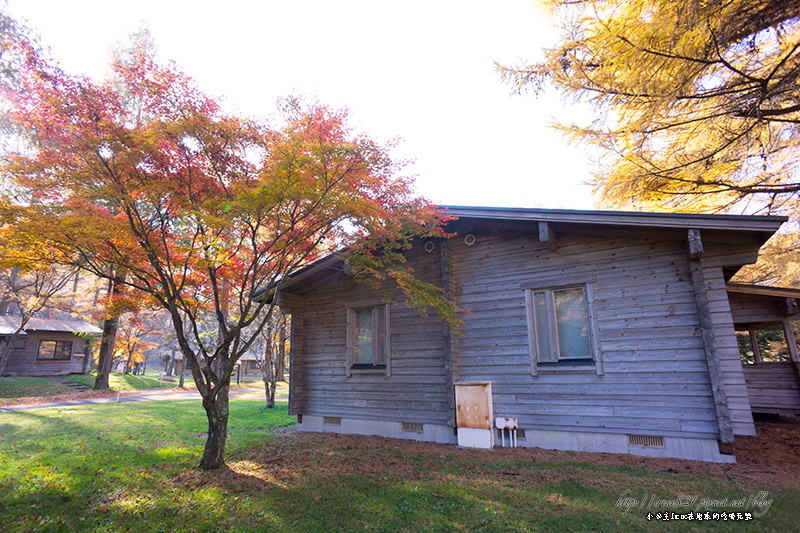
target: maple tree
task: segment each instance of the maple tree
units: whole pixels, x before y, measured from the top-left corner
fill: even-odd
[[[559,124],[570,136],[598,145],[604,157],[602,168],[593,182],[604,204],[653,210],[680,209],[699,212],[730,211],[788,214],[794,219],[773,255],[776,264],[769,273],[762,267],[756,277],[762,281],[774,281],[782,276],[785,283],[800,284],[800,268],[787,271],[779,253],[797,248],[800,213],[800,169],[798,165],[800,145],[800,3],[790,0],[713,0],[706,2],[675,0],[547,0],[543,3],[556,17],[563,33],[558,44],[546,50],[543,61],[499,67],[505,81],[519,89],[541,90],[547,82],[569,95],[590,102],[599,113],[592,125]]]
[[[25,203],[15,204],[15,232],[42,236],[50,247],[80,259],[80,266],[100,277],[117,279],[119,290],[111,297],[132,307],[155,306],[168,312],[180,350],[192,373],[208,418],[208,435],[199,467],[212,470],[224,464],[230,378],[238,358],[249,350],[273,313],[274,299],[252,297],[280,287],[281,281],[306,263],[334,249],[343,249],[352,243],[408,242],[407,236],[442,235],[438,208],[411,194],[411,181],[401,176],[385,147],[348,129],[346,112],[290,99],[285,103],[281,128],[225,113],[218,101],[203,94],[175,65],[159,65],[147,54],[135,50],[113,63],[118,82],[100,84],[86,78],[69,76],[21,42],[21,90],[7,92],[13,122],[29,131],[29,146],[9,158],[2,170],[27,194]],[[378,246],[360,245],[352,252],[391,262]],[[404,291],[413,296],[417,289],[406,281]],[[426,302],[415,299],[412,304],[423,310]]]
[[[159,325],[154,314],[143,311],[125,314],[121,319],[115,336],[114,357],[122,360],[125,364],[126,371],[133,369],[133,364],[145,362],[146,352],[158,346],[158,343],[149,340],[159,333]]]

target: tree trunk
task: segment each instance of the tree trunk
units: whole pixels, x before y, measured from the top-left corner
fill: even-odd
[[[272,327],[268,325],[267,329],[266,342],[263,360],[261,365],[262,369],[262,374],[264,382],[265,390],[266,407],[270,409],[274,407],[274,395],[272,392],[272,384],[274,381],[274,368],[273,363],[274,355],[272,343],[273,336]]]
[[[2,374],[10,357],[15,341],[18,337],[19,330],[13,334],[9,337],[2,343],[0,343],[0,376]]]
[[[176,350],[174,349],[170,352],[170,356],[166,366],[165,371],[166,375],[170,376],[174,375],[174,369],[176,357]]]
[[[93,389],[98,390],[109,388],[109,375],[113,360],[113,353],[118,321],[118,317],[112,317],[105,320],[103,326],[103,330],[98,362],[98,374]],[[120,286],[124,283],[125,276],[118,273],[114,278],[110,280],[108,290],[109,294],[118,294],[120,290]]]
[[[278,381],[284,381],[285,371],[285,358],[286,356],[285,347],[287,335],[287,322],[285,314],[281,313],[278,355],[276,375]]]
[[[273,355],[269,362],[269,382],[267,392],[267,408],[274,409],[275,404],[276,378],[274,354]]]
[[[204,397],[202,403],[207,415],[208,423],[208,433],[202,457],[199,466],[203,470],[212,470],[221,468],[224,464],[224,454],[227,435],[227,425],[229,409],[229,383],[225,382],[216,394],[210,393],[208,397]]]
[[[93,389],[98,390],[109,388],[109,376],[113,360],[113,353],[115,340],[117,329],[117,318],[111,318],[104,320],[102,338],[99,351],[98,370],[98,374]]]

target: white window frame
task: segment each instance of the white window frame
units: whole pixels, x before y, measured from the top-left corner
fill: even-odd
[[[384,374],[391,377],[390,322],[390,305],[385,303],[374,305],[353,305],[346,308],[347,319],[346,358],[346,374],[349,378],[353,374]],[[357,313],[361,311],[372,310],[373,332],[378,330],[379,313],[374,313],[378,309],[383,309],[383,349],[385,364],[368,366],[355,363],[357,340]],[[374,351],[378,349],[377,343],[380,339],[374,339]]]
[[[544,372],[594,372],[598,375],[604,375],[602,359],[597,340],[597,325],[593,284],[589,281],[551,286],[524,287],[530,358],[530,370],[532,377]],[[560,357],[558,337],[555,314],[555,292],[580,289],[583,295],[588,332],[589,348],[592,360],[572,360]],[[536,293],[544,293],[546,310],[548,314],[546,321],[548,325],[551,350],[559,357],[557,361],[542,361],[539,352],[539,333],[536,326],[536,308],[534,298]]]

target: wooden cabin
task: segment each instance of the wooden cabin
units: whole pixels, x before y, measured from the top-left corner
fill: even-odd
[[[15,341],[3,374],[5,376],[51,376],[80,373],[84,373],[90,356],[89,352],[90,342],[87,335],[98,335],[103,332],[100,328],[81,320],[56,320],[37,318],[31,318]],[[8,342],[19,325],[19,316],[0,316],[0,345]]]
[[[800,320],[800,310],[797,305],[800,300],[800,290],[729,283],[727,287],[734,325],[739,339],[741,360],[752,411],[756,413],[787,415],[800,415],[800,360],[793,322]]]
[[[256,375],[261,376],[261,360],[252,353],[246,353],[239,358],[238,362],[240,370],[239,371],[242,376]]]
[[[741,266],[756,261],[759,248],[786,218],[468,207],[449,207],[451,238],[417,242],[406,258],[420,279],[436,284],[466,312],[459,332],[448,328],[438,316],[421,316],[407,307],[398,291],[387,287],[392,298],[350,278],[343,258],[334,254],[313,263],[279,286],[278,304],[292,315],[290,411],[305,430],[378,435],[457,444],[469,428],[457,427],[471,405],[456,402],[456,391],[477,386],[484,400],[477,423],[491,446],[498,434],[492,421],[499,417],[516,421],[518,444],[553,449],[614,452],[726,462],[735,461],[727,451],[735,436],[756,434],[725,285]]]

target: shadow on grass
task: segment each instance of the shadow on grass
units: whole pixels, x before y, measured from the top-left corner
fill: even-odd
[[[131,492],[156,501],[163,497],[161,483],[153,483],[166,471],[188,467],[196,458],[196,451],[187,447],[183,451],[153,447],[153,439],[137,434],[134,421],[105,420],[95,412],[90,414],[86,423],[77,422],[77,417],[70,416],[69,409],[17,412],[2,415],[12,422],[2,424],[9,432],[0,432],[0,458],[4,466],[0,476],[0,503],[7,521],[0,530],[61,530],[85,526],[99,516],[110,498],[118,492]],[[117,408],[115,415],[121,418],[125,414]],[[128,436],[119,437],[119,431]]]
[[[201,456],[207,422],[199,402],[189,400],[130,405],[100,405],[1,414],[0,452],[0,506],[3,510],[2,531],[84,530],[185,530],[188,524],[202,524],[227,519],[238,504],[215,491],[187,490],[171,481],[182,472],[192,471]],[[284,405],[273,411],[262,410],[259,402],[234,400],[231,404],[229,451],[247,447],[269,439],[268,428],[292,423]]]

